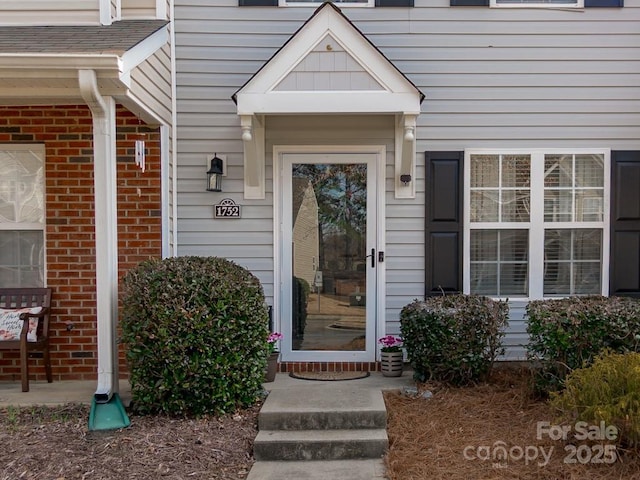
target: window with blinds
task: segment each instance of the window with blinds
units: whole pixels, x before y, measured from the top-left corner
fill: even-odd
[[[44,198],[44,145],[9,144],[0,146],[0,287],[44,287],[44,231],[45,221]]]
[[[465,270],[464,279],[466,292],[498,297],[541,298],[545,296],[561,296],[605,293],[604,269],[608,242],[608,213],[604,205],[608,187],[608,152],[533,152],[467,152],[465,156],[465,205],[468,215],[465,224]]]
[[[526,7],[530,8],[534,7],[551,8],[584,8],[584,0],[490,0],[490,7]]]
[[[278,5],[281,6],[321,6],[324,0],[279,0]],[[360,6],[371,7],[375,6],[374,0],[330,0],[336,4],[340,7],[351,6]]]

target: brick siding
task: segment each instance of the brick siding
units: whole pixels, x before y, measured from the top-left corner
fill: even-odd
[[[0,143],[44,143],[46,148],[45,172],[46,184],[46,265],[47,285],[53,289],[51,336],[53,381],[80,379],[88,380],[97,379],[94,204],[92,132],[92,118],[88,107],[81,105],[33,107],[0,107]],[[161,256],[160,136],[158,127],[147,126],[122,106],[117,107],[117,187],[119,276],[142,260]],[[20,377],[18,355],[4,351],[0,360],[0,380],[18,381]],[[135,164],[134,144],[137,139],[146,141],[146,169],[143,174]],[[44,371],[39,360],[30,360],[30,377],[36,380],[44,380]],[[119,351],[121,377],[126,371],[123,350]]]

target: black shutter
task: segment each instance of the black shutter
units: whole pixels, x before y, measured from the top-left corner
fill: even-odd
[[[585,0],[585,8],[596,7],[624,7],[624,0]],[[489,6],[489,0],[450,0],[450,6]]]
[[[612,151],[611,188],[611,246],[610,269],[610,294],[640,297],[640,151]]]
[[[414,0],[375,0],[375,7],[414,7]]]
[[[450,0],[450,6],[489,6],[489,0]]]
[[[624,0],[585,0],[585,7],[589,8],[594,7],[624,7]]]
[[[278,6],[278,0],[239,0],[239,6]]]
[[[462,176],[464,152],[453,151],[425,152],[426,191],[425,220],[425,256],[425,296],[462,292],[462,240],[463,228],[462,205]]]

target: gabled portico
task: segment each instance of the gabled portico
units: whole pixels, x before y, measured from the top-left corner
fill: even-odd
[[[284,333],[281,360],[294,370],[306,362],[345,362],[344,368],[374,369],[377,357],[376,338],[386,332],[385,244],[387,235],[385,210],[389,192],[394,199],[414,199],[416,194],[416,123],[424,96],[407,77],[392,64],[334,4],[324,2],[298,30],[233,96],[240,119],[240,132],[244,148],[244,199],[268,200],[266,193],[273,191],[274,307],[274,328]],[[268,178],[273,178],[273,188],[265,188]],[[393,187],[387,188],[392,177]]]
[[[410,80],[392,64],[333,3],[324,3],[304,24],[263,66],[252,78],[233,95],[241,122],[242,139],[244,144],[245,198],[264,199],[264,154],[264,117],[271,115],[392,115],[395,119],[395,170],[394,177],[396,198],[415,198],[415,134],[416,122],[424,96]]]

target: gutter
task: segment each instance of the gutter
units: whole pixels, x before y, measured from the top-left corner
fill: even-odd
[[[118,390],[118,371],[116,337],[118,283],[117,278],[118,265],[117,250],[117,216],[116,151],[115,102],[112,97],[104,97],[100,94],[97,84],[96,71],[88,69],[78,70],[78,81],[81,94],[92,113],[93,125],[95,210],[96,278],[98,373],[98,383],[94,397],[96,403],[107,403]]]
[[[31,68],[61,70],[78,69],[109,70],[117,71],[120,75],[124,72],[123,61],[121,55],[115,54],[73,54],[53,53],[49,54],[43,53],[0,53],[0,67],[5,68],[22,69]]]

